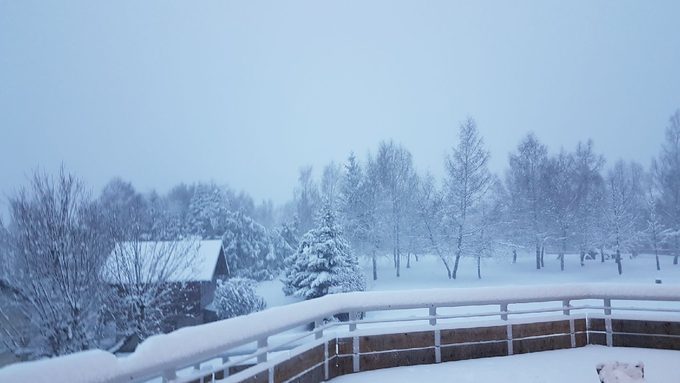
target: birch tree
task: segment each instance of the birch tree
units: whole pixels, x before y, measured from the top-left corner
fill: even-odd
[[[446,161],[447,176],[446,181],[446,190],[449,214],[453,221],[455,233],[455,256],[451,277],[456,280],[460,259],[465,249],[467,237],[482,229],[482,227],[474,227],[471,223],[470,214],[480,214],[478,209],[486,196],[492,182],[492,177],[488,170],[489,152],[485,150],[483,140],[480,136],[474,120],[469,119],[459,126],[459,142],[448,157]],[[477,220],[479,224],[485,220]]]
[[[521,142],[517,148],[517,152],[510,155],[509,162],[510,166],[506,178],[506,189],[511,196],[510,201],[509,213],[512,217],[512,224],[517,225],[521,236],[535,248],[536,270],[542,267],[541,261],[542,249],[547,232],[547,209],[546,192],[547,148],[537,140],[534,134],[529,134]]]

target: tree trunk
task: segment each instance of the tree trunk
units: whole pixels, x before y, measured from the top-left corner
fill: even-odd
[[[562,237],[562,241],[561,252],[559,256],[560,261],[560,265],[561,271],[564,271],[565,267],[565,256],[567,244],[567,237],[566,228],[563,228]]]
[[[542,245],[541,247],[541,251],[540,258],[541,268],[543,268],[545,267],[544,263],[544,259],[545,245]]]
[[[481,251],[477,256],[477,271],[478,279],[481,279]]]
[[[655,251],[656,267],[657,271],[660,271],[660,262],[658,252],[658,250],[655,245]]]
[[[675,254],[673,263],[674,265],[678,265],[678,263],[680,255],[680,240],[678,235],[676,235],[675,238]]]
[[[580,254],[580,264],[582,267],[585,266],[585,250],[581,249]]]
[[[605,261],[604,248],[602,245],[600,248],[601,259],[601,263],[604,263]]]
[[[517,261],[517,253],[516,249],[513,249],[513,259],[512,263],[515,264]]]
[[[374,281],[378,279],[377,270],[377,266],[376,253],[375,248],[372,253],[372,265],[373,279]]]
[[[537,241],[536,246],[536,269],[539,270],[541,269],[541,252],[539,243]]]
[[[409,252],[407,252],[407,263],[406,268],[409,269],[410,269],[411,265],[410,261],[411,257],[411,253]]]
[[[396,251],[397,255],[397,259],[396,276],[399,277],[400,277],[400,256],[398,248]]]
[[[459,227],[459,233],[457,241],[457,248],[455,258],[454,266],[452,276],[453,279],[456,279],[457,275],[457,272],[462,251],[462,245],[463,229],[462,225],[460,226]]]
[[[619,275],[623,274],[622,273],[622,269],[621,254],[619,249],[617,247],[616,254],[616,260],[618,272]]]

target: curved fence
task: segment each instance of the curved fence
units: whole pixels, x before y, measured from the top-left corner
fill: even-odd
[[[63,382],[277,382],[320,382],[348,373],[406,365],[421,364],[576,347],[593,344],[674,349],[680,350],[680,286],[625,284],[584,284],[575,285],[466,288],[352,293],[326,296],[318,299],[273,308],[246,316],[179,330],[147,339],[130,356],[118,357],[101,350],[88,351],[63,357],[13,365],[0,370],[0,381]]]

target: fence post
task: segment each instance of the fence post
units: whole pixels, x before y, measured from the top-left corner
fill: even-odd
[[[262,363],[267,361],[267,352],[262,352],[267,348],[268,344],[268,339],[269,338],[265,337],[257,340],[257,353],[258,351],[257,361],[258,363]]]
[[[441,363],[441,337],[440,330],[437,326],[437,307],[433,305],[429,307],[429,317],[430,315],[429,324],[435,327],[434,330],[435,360],[435,363]]]
[[[176,371],[175,369],[166,369],[168,370],[164,370],[162,374],[162,379],[164,383],[167,382],[169,382],[174,380],[177,378]]]
[[[571,348],[576,348],[575,323],[573,318],[569,318],[570,334],[570,338]],[[563,314],[566,316],[570,316],[571,307],[570,305],[570,301],[571,300],[567,299],[562,301],[563,309]]]
[[[360,343],[359,336],[353,334],[353,372],[360,372]],[[356,322],[358,319],[358,314],[355,310],[350,313],[350,327],[349,329],[351,333],[355,332],[357,327]]]
[[[323,323],[322,319],[316,319],[314,323],[315,339],[321,339],[323,336],[323,330],[322,325],[323,327]]]
[[[508,351],[508,355],[513,355],[514,352],[513,347],[513,343],[512,324],[507,323],[506,327],[507,347]],[[508,321],[508,303],[500,303],[500,316],[503,321]]]
[[[612,347],[613,345],[612,323],[611,314],[612,313],[611,306],[611,299],[605,297],[604,302],[605,325],[606,333],[606,342],[608,347]]]
[[[230,357],[227,355],[223,355],[221,358],[223,366],[224,365],[226,365],[229,361]],[[230,374],[228,365],[223,371],[224,377],[225,378],[227,378],[229,375]]]

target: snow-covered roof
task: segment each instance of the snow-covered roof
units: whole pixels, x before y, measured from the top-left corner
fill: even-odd
[[[179,241],[146,241],[124,242],[118,243],[107,260],[105,271],[105,279],[111,283],[146,283],[160,281],[169,282],[211,281],[222,249],[222,240],[181,240]]]

